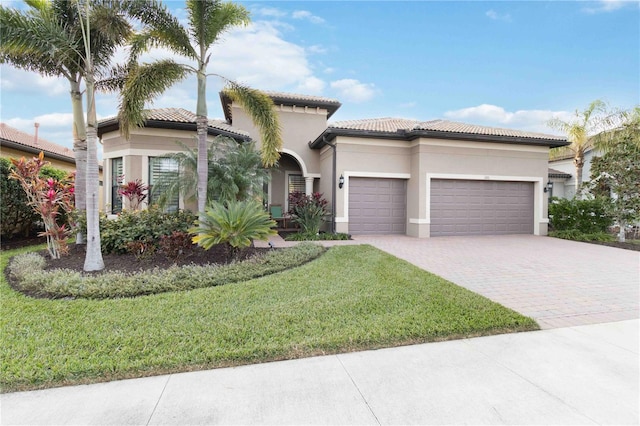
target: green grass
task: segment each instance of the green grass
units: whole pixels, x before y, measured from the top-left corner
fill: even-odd
[[[1,326],[0,346],[2,392],[109,380],[317,355],[507,332],[537,329],[537,324],[532,320],[370,246],[342,246],[332,248],[321,257],[300,267],[259,279],[217,287],[131,298],[100,300],[62,300],[32,299],[10,289],[3,275],[0,282]],[[20,251],[2,252],[0,269],[4,270],[8,257]]]

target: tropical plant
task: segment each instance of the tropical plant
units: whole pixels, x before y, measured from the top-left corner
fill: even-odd
[[[122,184],[118,190],[118,194],[125,197],[129,202],[129,207],[134,210],[138,210],[141,204],[147,197],[148,185],[145,185],[139,178],[134,181],[130,181],[126,183]]]
[[[292,217],[292,220],[300,225],[301,233],[305,235],[313,238],[318,234],[323,218],[327,213],[327,202],[323,197],[321,193],[314,193],[311,195],[306,195],[298,191],[290,193],[288,200],[289,204],[289,213]]]
[[[44,161],[44,155],[42,151],[39,156],[27,161],[23,156],[20,160],[12,159],[11,161],[15,168],[11,171],[10,177],[18,181],[26,194],[29,206],[40,216],[46,230],[38,235],[47,237],[47,247],[51,258],[56,259],[68,252],[67,240],[70,229],[65,223],[61,223],[58,218],[62,212],[70,212],[74,209],[73,200],[74,196],[73,177],[70,173],[65,179],[59,181],[52,178],[44,178],[40,176],[41,169],[48,163]]]
[[[219,40],[220,36],[232,27],[249,23],[249,13],[243,6],[218,0],[186,0],[188,22],[186,27],[164,7],[156,10],[149,28],[138,33],[132,39],[128,66],[116,70],[112,86],[121,87],[121,101],[118,115],[123,133],[128,137],[130,128],[143,125],[145,121],[144,105],[190,74],[195,74],[197,79],[197,104],[196,108],[197,144],[197,188],[198,210],[202,214],[206,207],[208,175],[207,148],[208,115],[206,97],[207,76],[212,75],[207,69],[211,55],[210,48]],[[277,115],[273,108],[273,103],[267,95],[218,75],[226,82],[225,93],[247,111],[260,131],[262,147],[262,159],[265,166],[273,166],[278,159],[282,143]],[[196,66],[178,63],[171,59],[166,59],[139,65],[139,55],[153,47],[161,47],[195,62]],[[132,0],[128,11],[133,17],[148,18],[146,0]]]
[[[128,22],[118,11],[114,2],[105,0],[92,2],[90,9],[87,5],[84,11],[78,6],[78,1],[60,0],[24,0],[28,7],[26,11],[0,6],[0,63],[8,63],[18,68],[47,76],[62,77],[69,81],[73,118],[73,143],[76,168],[76,207],[83,212],[86,208],[87,165],[95,166],[97,179],[97,164],[88,163],[87,132],[82,101],[82,83],[89,72],[88,66],[91,65],[91,74],[106,69],[116,49],[130,34],[131,28]],[[85,39],[91,42],[91,60],[87,62],[89,50],[85,50]],[[83,235],[78,235],[75,243],[83,243]]]
[[[241,201],[253,198],[259,198],[262,194],[262,185],[269,177],[268,171],[262,167],[260,155],[253,142],[240,144],[231,138],[218,136],[208,146],[207,154],[208,168],[207,201],[219,201],[225,203],[231,201]],[[197,150],[192,149],[183,143],[177,142],[182,147],[182,152],[165,155],[175,160],[179,164],[180,173],[177,177],[165,179],[154,186],[153,193],[158,195],[158,206],[163,207],[170,200],[175,198],[179,193],[185,200],[190,201],[195,198],[197,185]]]
[[[211,202],[205,212],[196,223],[196,226],[189,231],[194,233],[193,242],[207,250],[218,244],[226,244],[232,248],[232,252],[236,254],[239,249],[251,246],[253,240],[267,240],[270,235],[275,235],[276,231],[272,229],[276,224],[258,201],[251,200],[245,201],[233,201],[225,204],[217,202]]]
[[[0,234],[3,238],[9,238],[17,234],[27,237],[34,223],[38,216],[27,203],[28,201],[25,192],[18,181],[8,177],[15,168],[8,158],[0,158],[0,217],[1,221]]]
[[[614,145],[610,145],[602,157],[594,157],[592,161],[590,191],[597,199],[602,198],[607,200],[607,210],[619,226],[618,240],[624,243],[626,225],[640,220],[640,137],[625,136],[624,139]]]
[[[623,111],[610,109],[605,102],[596,99],[583,111],[576,110],[573,119],[568,122],[555,117],[547,122],[548,126],[564,133],[571,145],[552,149],[550,153],[551,159],[560,158],[568,155],[572,156],[576,172],[575,195],[579,196],[583,181],[582,174],[585,161],[585,154],[596,145],[605,139],[607,132],[624,121],[627,113]]]

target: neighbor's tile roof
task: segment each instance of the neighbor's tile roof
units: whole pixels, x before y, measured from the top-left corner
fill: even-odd
[[[571,174],[565,172],[550,168],[548,168],[548,176],[551,177],[566,178],[570,178],[571,176]]]
[[[475,125],[449,121],[440,119],[436,120],[420,122],[419,121],[399,118],[390,118],[385,118],[342,121],[333,123],[328,127],[340,129],[348,129],[379,132],[391,132],[420,130],[472,134],[495,136],[501,136],[556,140],[565,141],[564,137],[532,132]]]
[[[44,151],[46,156],[47,153],[69,158],[68,159],[73,162],[74,160],[74,154],[72,150],[68,148],[39,137],[36,144],[35,136],[21,131],[10,126],[4,123],[0,123],[0,139],[8,141],[31,148]]]

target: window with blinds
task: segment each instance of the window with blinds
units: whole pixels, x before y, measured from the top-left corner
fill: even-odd
[[[179,167],[177,161],[171,158],[159,157],[149,157],[149,184],[148,197],[149,205],[156,203],[167,190],[169,185],[177,179],[179,175]],[[164,207],[164,210],[168,212],[176,212],[179,208],[179,194],[175,193],[170,197]]]
[[[305,178],[301,175],[296,175],[290,174],[288,184],[288,194],[295,192],[301,192],[303,195],[305,192]]]
[[[123,174],[123,157],[111,159],[111,213],[114,214],[121,212],[122,208],[122,197],[118,193],[119,185],[119,181]]]

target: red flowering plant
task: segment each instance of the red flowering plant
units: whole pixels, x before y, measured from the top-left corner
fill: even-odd
[[[323,198],[323,194],[316,192],[309,196],[299,191],[291,192],[288,199],[289,205],[289,213],[292,217],[294,222],[299,224],[303,234],[311,236],[318,234],[323,218],[327,213],[327,201]]]
[[[44,161],[43,151],[38,156],[27,161],[23,156],[20,160],[10,159],[15,167],[9,177],[19,182],[27,196],[27,202],[42,219],[45,229],[39,236],[47,236],[47,246],[49,253],[53,259],[59,259],[61,255],[68,253],[67,240],[72,230],[64,223],[60,223],[59,217],[64,212],[69,213],[74,210],[74,197],[73,174],[69,174],[61,180],[40,177],[40,170],[50,162]]]
[[[147,198],[149,186],[144,184],[139,178],[134,181],[130,181],[124,184],[120,183],[120,187],[118,190],[118,194],[127,198],[129,202],[129,207],[133,210],[139,210],[141,203]]]

